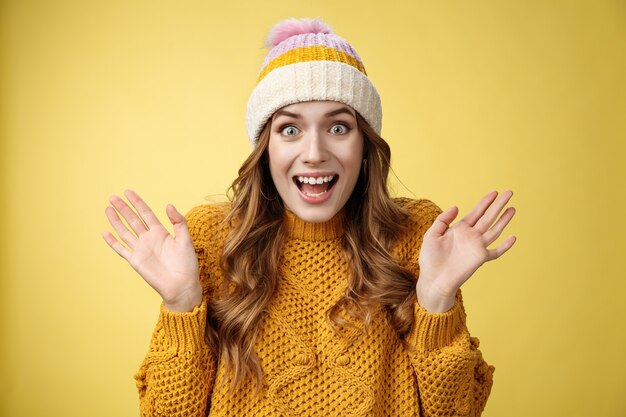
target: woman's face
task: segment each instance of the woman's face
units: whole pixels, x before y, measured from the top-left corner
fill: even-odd
[[[312,101],[288,105],[275,112],[271,120],[271,130],[268,148],[270,172],[278,192],[288,209],[304,221],[311,222],[324,222],[335,216],[343,207],[352,193],[360,172],[363,155],[363,134],[357,126],[356,113],[350,106],[335,101]]]

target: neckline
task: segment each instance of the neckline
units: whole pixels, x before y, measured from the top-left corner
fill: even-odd
[[[285,222],[289,238],[291,238],[308,241],[320,241],[336,239],[343,235],[344,211],[342,210],[329,220],[324,222],[317,223],[304,221],[295,214],[289,210],[285,208]]]

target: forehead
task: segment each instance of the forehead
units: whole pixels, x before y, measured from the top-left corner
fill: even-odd
[[[338,114],[347,114],[356,117],[356,113],[354,109],[346,104],[334,101],[310,101],[306,102],[294,103],[283,107],[275,112],[272,118],[275,118],[282,115],[291,116],[289,115],[310,116],[332,116]]]

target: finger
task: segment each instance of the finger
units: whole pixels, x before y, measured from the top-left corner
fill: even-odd
[[[458,207],[453,206],[439,214],[429,229],[426,233],[431,234],[435,236],[442,236],[448,229],[453,220],[455,219],[458,214]]]
[[[143,222],[148,228],[161,225],[159,220],[150,208],[140,196],[134,191],[129,189],[125,191],[125,195],[131,203],[136,210],[140,217]]]
[[[113,195],[109,199],[114,208],[120,213],[127,223],[135,233],[138,236],[147,230],[147,226],[143,222],[137,215],[119,196]]]
[[[102,236],[107,244],[120,256],[128,261],[130,259],[131,253],[128,249],[124,246],[109,232],[105,231]]]
[[[166,212],[171,223],[172,223],[176,241],[186,241],[191,242],[191,239],[188,228],[185,218],[172,204],[168,204],[166,208]]]
[[[487,209],[491,204],[499,193],[496,190],[492,191],[482,198],[480,202],[465,216],[460,220],[463,222],[468,224],[473,227],[476,223],[483,215]]]
[[[137,238],[134,234],[130,232],[121,220],[118,215],[116,210],[109,206],[105,209],[105,213],[111,225],[122,240],[129,248],[134,249],[134,243]]]
[[[496,240],[501,234],[504,229],[508,224],[513,217],[515,215],[516,211],[514,207],[508,207],[505,211],[500,217],[496,223],[483,235],[485,240],[485,246],[488,246]]]
[[[488,209],[485,213],[476,223],[474,227],[483,233],[487,232],[502,210],[511,198],[513,194],[511,190],[507,190],[502,193]]]
[[[516,236],[509,236],[502,244],[495,249],[487,250],[488,254],[487,261],[490,261],[498,258],[508,251],[513,245],[516,241]]]

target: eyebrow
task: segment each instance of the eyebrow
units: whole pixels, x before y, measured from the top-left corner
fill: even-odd
[[[348,114],[353,117],[355,116],[348,107],[342,107],[335,110],[329,112],[324,115],[324,117],[331,117],[340,114],[344,113]],[[301,115],[297,113],[293,113],[285,110],[278,110],[274,115],[272,121],[280,116],[286,116],[297,119],[302,119]]]

